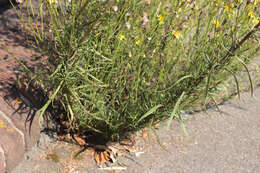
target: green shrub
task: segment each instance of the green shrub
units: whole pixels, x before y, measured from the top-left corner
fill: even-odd
[[[248,63],[259,48],[259,24],[257,7],[259,7],[259,1],[243,1],[235,0],[226,2],[221,0],[210,1],[204,0],[191,1],[179,0],[169,1],[163,0],[159,1],[141,0],[83,0],[67,2],[63,0],[53,1],[42,0],[37,8],[31,8],[31,1],[27,0],[27,15],[19,14],[24,23],[25,29],[34,36],[35,44],[43,54],[47,53],[48,57],[45,62],[45,66],[38,67],[36,72],[27,72],[42,85],[49,94],[49,100],[41,110],[41,116],[51,103],[61,105],[67,113],[71,128],[82,134],[89,131],[101,134],[104,138],[115,140],[119,139],[127,134],[162,121],[176,118],[182,122],[179,111],[189,109],[194,105],[205,104],[214,99],[213,94],[217,92],[217,86],[243,68]]]

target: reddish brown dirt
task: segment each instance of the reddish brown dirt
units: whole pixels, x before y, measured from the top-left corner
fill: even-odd
[[[40,132],[38,125],[37,117],[33,122],[31,130],[31,134],[29,136],[28,129],[28,122],[27,125],[27,129],[25,126],[25,121],[31,108],[24,106],[24,109],[14,113],[19,108],[20,104],[16,101],[15,102],[15,97],[11,96],[14,94],[10,90],[10,84],[15,84],[19,75],[19,63],[13,59],[15,57],[21,60],[29,66],[33,67],[33,59],[39,55],[38,53],[31,49],[26,45],[26,41],[25,36],[22,32],[21,28],[21,24],[16,16],[15,12],[11,8],[6,7],[0,9],[0,139],[0,172],[10,172],[23,158],[24,153],[32,148],[38,140]]]

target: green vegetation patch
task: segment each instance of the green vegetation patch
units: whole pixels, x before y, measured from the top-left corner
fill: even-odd
[[[24,25],[25,30],[32,34],[37,48],[48,57],[42,66],[38,67],[35,72],[27,70],[32,79],[37,81],[49,95],[49,99],[41,111],[41,117],[51,104],[60,106],[66,111],[67,120],[71,129],[82,134],[93,132],[98,134],[109,140],[117,140],[129,133],[157,123],[167,119],[169,123],[175,118],[182,122],[180,111],[189,109],[195,105],[204,105],[210,101],[214,100],[214,94],[218,91],[217,87],[232,76],[236,77],[236,73],[244,69],[259,49],[259,1],[244,1],[234,0],[230,1],[186,0],[159,1],[141,0],[107,0],[49,1],[45,0],[39,1],[38,7],[32,8],[30,0],[26,0],[28,14],[19,13]]]

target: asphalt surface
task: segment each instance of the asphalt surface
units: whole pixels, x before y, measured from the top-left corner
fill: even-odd
[[[220,107],[222,114],[212,110],[209,110],[207,114],[203,113],[196,114],[186,121],[186,125],[191,139],[184,138],[182,139],[183,133],[178,124],[174,124],[168,134],[162,128],[160,131],[161,140],[168,144],[167,149],[170,153],[159,151],[158,147],[153,147],[152,152],[146,154],[146,160],[144,163],[151,161],[152,165],[144,164],[141,172],[158,172],[165,173],[169,172],[192,173],[260,173],[260,102],[251,98],[249,93],[245,93],[242,97],[244,101],[233,100]],[[260,87],[255,92],[255,97],[260,98]],[[139,172],[132,169],[128,172]],[[176,142],[176,137],[180,139]]]

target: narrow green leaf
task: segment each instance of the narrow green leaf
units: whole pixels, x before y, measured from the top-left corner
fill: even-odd
[[[65,95],[66,101],[66,107],[68,108],[70,116],[68,116],[69,121],[70,125],[73,121],[74,119],[74,114],[68,99],[67,95]]]
[[[140,118],[137,122],[137,124],[142,120],[155,112],[159,107],[164,106],[160,104],[158,105],[157,105],[152,108]]]
[[[175,116],[176,118],[177,112],[179,109],[179,105],[183,98],[185,94],[185,92],[183,92],[177,101],[171,114],[167,124],[167,128],[166,131],[168,131],[172,120]]]
[[[179,114],[178,113],[179,117],[178,115],[178,120],[184,132],[185,136],[189,138],[189,135],[186,127],[184,123],[184,121],[181,115]]]
[[[204,105],[205,107],[206,103],[206,101],[208,94],[208,92],[210,81],[212,69],[208,75],[206,85],[205,92]],[[206,109],[205,108],[205,110],[206,110]]]
[[[61,81],[59,85],[55,91],[48,100],[45,104],[39,111],[40,111],[39,120],[39,124],[41,127],[41,121],[42,117],[49,105],[54,99],[57,94],[62,86],[62,85],[64,81]]]
[[[59,70],[60,70],[63,65],[62,63],[58,65],[56,69],[50,76],[51,79]]]
[[[251,94],[252,97],[253,95],[253,85],[252,81],[251,76],[248,69],[246,64],[245,64],[243,60],[242,60],[238,57],[236,55],[236,57],[241,64],[243,65],[247,72],[250,84]]]
[[[152,130],[155,136],[156,140],[162,149],[168,152],[169,152],[163,144],[162,144],[158,135],[156,132],[156,131],[153,127]]]
[[[27,74],[33,75],[33,73],[22,61],[15,56],[14,57],[14,58],[23,68]]]
[[[178,80],[171,86],[170,87],[163,90],[157,92],[164,92],[172,88],[185,79],[190,78],[193,76],[191,75],[187,75],[182,77]]]
[[[221,111],[217,103],[217,102],[214,97],[210,96],[210,97],[214,103],[214,104],[219,112],[221,113]]]
[[[233,71],[229,70],[230,69],[225,68],[225,70],[231,73],[235,80],[237,91],[239,99],[240,99],[240,92],[238,80],[236,76]]]

